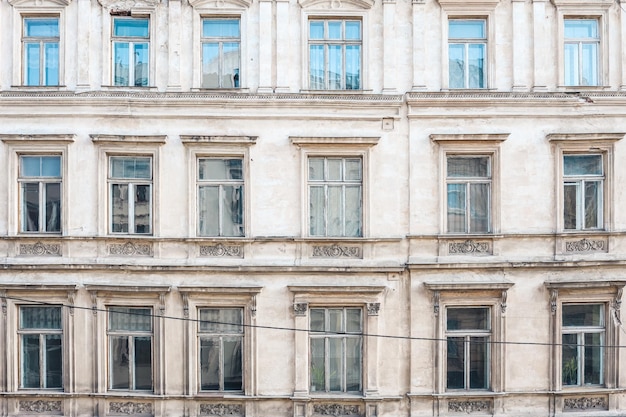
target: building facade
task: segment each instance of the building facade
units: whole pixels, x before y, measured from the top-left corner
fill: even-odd
[[[618,1],[592,0],[0,0],[0,416],[273,417],[560,416],[617,416],[626,414],[626,360],[620,308],[626,274],[626,154],[626,13]]]

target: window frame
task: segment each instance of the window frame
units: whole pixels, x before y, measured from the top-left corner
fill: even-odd
[[[575,87],[579,86],[590,87],[598,86],[602,85],[601,81],[602,77],[602,71],[600,55],[602,51],[601,46],[602,32],[599,18],[589,18],[577,16],[563,16],[563,85],[567,87]],[[565,36],[565,25],[570,21],[577,21],[587,20],[595,22],[598,35],[597,38],[569,38]],[[595,82],[590,84],[586,84],[581,81],[584,79],[583,64],[582,58],[583,54],[582,46],[585,44],[592,44],[596,45],[596,54],[594,58],[595,64],[595,69],[597,76]],[[575,72],[577,75],[578,82],[569,84],[566,81],[565,73],[569,70],[565,66],[565,57],[566,45],[578,45],[577,57],[578,67]]]
[[[199,36],[200,52],[200,61],[201,67],[200,76],[200,88],[205,89],[234,89],[238,90],[242,88],[243,84],[242,63],[242,19],[240,15],[200,15],[200,32]],[[208,43],[218,43],[219,54],[218,87],[205,86],[204,82],[204,45]],[[223,67],[224,63],[223,52],[223,43],[238,43],[238,71],[235,76],[237,76],[237,81],[233,81],[232,87],[222,85],[223,77]],[[203,33],[204,22],[207,20],[237,20],[239,25],[239,37],[205,37]]]
[[[54,14],[22,14],[21,31],[21,69],[21,85],[31,87],[60,87],[62,78],[62,50],[61,46],[62,24],[61,13]],[[26,34],[26,19],[56,19],[58,30],[58,37],[41,37],[35,36],[29,38]],[[56,43],[58,51],[57,56],[58,61],[57,65],[58,79],[56,84],[48,83],[45,79],[45,72],[46,64],[45,49],[42,45],[49,44],[53,44]],[[28,69],[28,57],[26,51],[26,44],[38,42],[40,46],[39,61],[39,75],[37,84],[29,84],[27,75]]]
[[[561,179],[563,188],[563,208],[565,211],[565,189],[570,186],[576,186],[576,227],[572,228],[567,228],[565,224],[565,215],[563,212],[564,221],[562,225],[564,231],[593,231],[604,230],[604,222],[603,218],[604,210],[604,195],[606,175],[605,176],[606,156],[604,153],[581,153],[563,152],[563,163],[565,166],[565,158],[569,156],[600,156],[602,164],[602,175],[566,175],[564,172]],[[585,201],[587,195],[585,185],[592,182],[601,184],[598,190],[597,212],[595,222],[597,226],[588,227],[584,224],[586,220]]]
[[[62,234],[63,200],[63,174],[64,170],[63,163],[63,158],[61,154],[34,154],[18,153],[18,169],[19,205],[19,226],[20,233],[27,234],[41,234],[58,235]],[[22,172],[22,160],[26,157],[37,157],[41,158],[50,157],[59,157],[59,176],[46,176],[42,175],[26,177]],[[25,230],[26,220],[26,199],[25,195],[24,184],[38,184],[38,199],[38,230]],[[47,184],[59,184],[59,208],[60,212],[58,216],[59,230],[48,231],[45,220],[47,216]]]
[[[111,64],[111,85],[117,87],[149,87],[152,85],[151,66],[153,51],[151,54],[152,24],[150,16],[135,16],[137,15],[123,16],[111,15],[111,34],[110,38],[111,52],[112,59],[110,60]],[[138,36],[115,36],[115,26],[116,20],[146,20],[148,23],[148,36],[144,37]],[[115,56],[116,44],[127,44],[129,56],[128,67],[128,85],[117,84],[116,80],[115,61]],[[137,54],[135,47],[138,44],[148,44],[148,78],[145,84],[137,85],[136,82],[136,70],[134,60],[129,58]],[[131,80],[131,73],[135,75]]]
[[[454,17],[450,16],[448,19],[448,34],[447,41],[448,49],[447,53],[448,61],[448,88],[452,90],[465,89],[469,89],[476,90],[489,88],[489,54],[489,26],[487,18],[466,16],[462,17]],[[480,87],[469,87],[470,78],[469,65],[469,45],[484,45],[484,58],[482,78],[484,86]],[[450,86],[450,69],[449,65],[450,59],[450,48],[452,44],[457,45],[463,45],[465,58],[463,76],[463,87],[454,87]],[[485,34],[484,38],[451,38],[449,32],[449,26],[452,21],[467,22],[483,22]]]

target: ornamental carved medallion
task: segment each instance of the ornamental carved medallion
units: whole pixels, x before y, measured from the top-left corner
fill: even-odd
[[[109,414],[122,414],[126,415],[137,414],[152,414],[153,412],[152,403],[125,402],[109,402]]]
[[[315,404],[313,407],[313,413],[318,415],[333,416],[337,417],[342,416],[358,417],[362,416],[361,409],[359,405],[349,405],[339,404],[333,403],[335,404]]]
[[[108,245],[108,251],[110,255],[123,256],[153,256],[153,248],[151,243],[143,244],[136,244],[132,242],[127,242],[122,244],[112,244]]]
[[[602,252],[606,251],[607,246],[605,240],[592,240],[584,238],[578,241],[571,241],[565,242],[565,248],[566,252]]]
[[[19,254],[27,256],[61,256],[61,244],[55,243],[45,244],[41,242],[37,242],[33,244],[19,244]]]
[[[361,248],[357,246],[342,246],[334,244],[335,245],[321,246],[313,246],[313,257],[334,258],[339,258],[343,257],[350,258],[361,258]]]
[[[491,250],[489,242],[480,242],[469,239],[462,242],[450,242],[448,245],[448,252],[455,255],[460,254],[490,254]]]
[[[203,416],[244,416],[244,409],[242,404],[232,404],[220,403],[210,404],[204,403],[206,404],[200,404],[200,415]]]
[[[19,408],[20,412],[41,413],[62,413],[62,408],[61,401],[55,401],[37,400],[33,401],[25,400],[19,400]]]
[[[225,245],[220,243],[216,245],[204,245],[200,246],[200,256],[213,257],[228,257],[243,258],[243,245]]]
[[[597,410],[608,410],[608,402],[606,397],[578,397],[574,398],[564,398],[564,411],[574,411]]]
[[[160,0],[98,0],[99,3],[106,9],[110,11],[129,11],[135,8],[149,8],[153,9],[160,4]]]
[[[448,411],[451,412],[464,413],[468,414],[477,412],[478,413],[490,412],[492,406],[491,401],[485,400],[470,400],[466,401],[448,401]]]

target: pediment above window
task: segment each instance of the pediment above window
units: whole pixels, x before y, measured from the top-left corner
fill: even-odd
[[[556,0],[550,0],[554,5],[559,8],[578,8],[585,7],[599,9],[606,9],[615,3],[611,0]]]
[[[8,0],[8,3],[12,5],[12,6],[29,7],[45,8],[48,7],[59,7],[59,6],[63,7],[68,6],[71,2],[71,0]]]
[[[370,9],[375,5],[375,0],[299,0],[299,3],[302,8],[309,8],[316,7],[314,8],[334,9],[332,10],[341,9]]]
[[[438,0],[438,1],[442,8],[446,9],[451,8],[460,9],[483,10],[492,10],[499,4],[500,0]]]
[[[161,0],[98,0],[102,7],[110,11],[124,11],[154,9],[160,4]]]
[[[236,8],[248,8],[252,5],[252,0],[189,0],[189,4],[196,9],[222,9],[235,7]]]

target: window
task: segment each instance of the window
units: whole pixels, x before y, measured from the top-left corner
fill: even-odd
[[[447,164],[446,174],[447,188],[447,232],[452,233],[491,233],[491,217],[490,213],[491,201],[491,184],[492,180],[490,156],[447,156],[446,160]]]
[[[446,335],[447,342],[446,379],[446,386],[448,390],[459,389],[463,390],[478,389],[489,389],[490,343],[491,326],[490,319],[490,309],[486,307],[449,307],[446,311],[447,316]]]
[[[152,212],[152,158],[147,156],[110,156],[109,176],[111,233],[151,234]]]
[[[362,308],[310,308],[310,392],[360,392],[362,388]]]
[[[52,156],[20,155],[19,160],[19,173],[21,213],[21,224],[20,231],[25,232],[56,233],[61,232],[61,156]]]
[[[115,390],[153,390],[152,367],[152,308],[108,307],[109,368],[109,388]]]
[[[564,81],[566,86],[594,86],[599,85],[599,56],[600,40],[598,26],[598,20],[594,19],[564,19],[564,64],[565,76]]]
[[[603,188],[604,179],[603,156],[599,154],[565,154],[563,158],[563,202],[564,229],[571,230],[599,229],[603,227]]]
[[[117,17],[113,19],[113,82],[115,86],[149,86],[149,19],[145,18],[123,17]]]
[[[487,33],[486,26],[486,20],[482,19],[450,19],[448,27],[449,45],[448,44],[449,72],[449,88],[483,88],[487,87],[486,78]]]
[[[200,391],[243,391],[243,308],[200,308],[199,312],[198,335],[199,335],[200,385]]]
[[[203,158],[198,158],[198,235],[203,236],[222,236],[235,237],[244,236],[245,232],[244,225],[244,191],[243,160],[239,158]]]
[[[604,304],[562,304],[562,382],[564,386],[599,385],[604,384],[604,339],[605,333],[604,312],[605,308]]]
[[[202,87],[207,88],[240,88],[240,22],[239,18],[204,18],[202,22]]]
[[[61,307],[51,306],[19,306],[19,330],[21,351],[20,376],[20,387],[38,389],[62,389],[62,373],[62,312]]]
[[[362,41],[362,24],[360,20],[344,19],[310,19],[309,24],[309,79],[310,89],[319,90],[356,90],[361,89]]]
[[[25,17],[23,20],[23,58],[24,62],[23,81],[26,86],[59,86],[59,44],[60,40],[59,29],[59,17]]]

